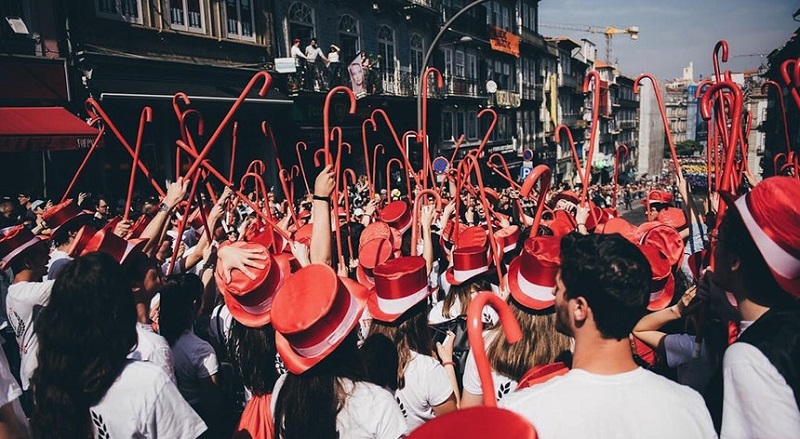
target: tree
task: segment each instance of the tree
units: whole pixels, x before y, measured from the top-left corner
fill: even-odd
[[[678,156],[692,156],[696,153],[702,152],[703,148],[701,144],[694,140],[686,140],[676,144],[676,152]],[[664,157],[667,158],[671,157],[671,152],[668,145],[665,145],[664,152]]]

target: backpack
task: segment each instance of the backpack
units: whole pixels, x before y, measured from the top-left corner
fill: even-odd
[[[433,343],[443,343],[447,335],[447,331],[452,331],[455,335],[453,354],[453,360],[455,367],[459,390],[463,390],[462,380],[467,357],[470,349],[467,331],[467,323],[465,314],[451,320],[431,325],[429,325],[433,331]]]

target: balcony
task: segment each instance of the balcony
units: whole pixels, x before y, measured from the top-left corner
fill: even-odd
[[[559,79],[559,86],[561,87],[573,89],[581,88],[581,94],[582,92],[582,84],[583,83],[579,84],[577,79],[573,75],[569,75],[563,74]],[[572,92],[572,90],[568,90],[568,92]]]
[[[523,43],[531,45],[541,50],[546,51],[548,50],[548,46],[546,42],[543,37],[539,34],[525,27],[521,27],[521,34],[520,36]]]
[[[638,108],[639,106],[639,101],[635,99],[630,99],[620,98],[618,99],[619,105],[620,107],[627,108]]]
[[[409,71],[398,70],[396,71],[386,71],[381,74],[383,93],[381,94],[399,96],[416,96],[418,76],[413,74]]]
[[[637,121],[635,120],[620,120],[622,121],[618,121],[618,126],[622,129],[634,129],[636,126]]]
[[[442,89],[437,91],[435,95],[437,97],[452,96],[481,97],[485,96],[483,85],[478,79],[458,77],[451,75],[444,76],[445,87]]]

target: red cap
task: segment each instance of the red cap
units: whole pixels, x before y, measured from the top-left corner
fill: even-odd
[[[663,190],[658,189],[649,191],[646,199],[641,201],[649,210],[650,204],[666,204],[671,205],[673,200],[673,195]]]
[[[314,366],[336,349],[339,345],[357,325],[366,303],[368,290],[350,279],[338,277],[330,266],[318,264],[313,264],[300,269],[286,280],[275,295],[272,304],[272,324],[276,331],[276,347],[287,369],[294,374],[300,374]]]
[[[575,230],[577,223],[573,216],[569,212],[562,210],[555,210],[553,213],[553,219],[548,221],[542,221],[541,224],[551,230],[555,236],[563,236]]]
[[[796,220],[800,217],[800,182],[792,177],[772,177],[763,180],[756,185],[752,191],[736,200],[732,206],[739,214],[777,283],[788,293],[800,298],[800,221]]]
[[[0,270],[5,270],[8,265],[15,259],[22,254],[29,248],[42,241],[37,237],[28,229],[22,225],[17,225],[0,230]]]
[[[370,295],[367,304],[370,315],[375,319],[384,322],[393,322],[407,311],[430,295],[428,284],[427,272],[425,259],[418,256],[409,256],[391,260],[377,266],[374,270],[375,287],[374,294]]]
[[[553,236],[538,236],[528,239],[525,243],[523,251],[518,257],[513,259],[509,267],[508,282],[510,292],[516,301],[528,308],[536,310],[542,310],[548,308],[554,304],[555,297],[553,293],[556,285],[556,278],[560,265],[560,238]]]
[[[487,248],[484,246],[480,247],[472,247],[456,248],[452,254],[452,264],[447,270],[445,274],[446,280],[450,285],[459,285],[476,276],[488,271],[490,266]]]
[[[666,257],[657,247],[650,245],[639,245],[640,249],[648,261],[650,265],[652,273],[650,300],[647,309],[651,311],[655,311],[665,308],[671,301],[674,295],[674,278],[671,272],[671,265]]]
[[[377,238],[381,238],[389,240],[392,239],[392,236],[390,228],[388,224],[384,222],[380,221],[376,221],[366,226],[362,232],[359,239],[359,247],[368,241]]]
[[[675,228],[675,229],[680,230],[687,226],[687,222],[686,217],[682,209],[671,207],[669,207],[659,212],[656,218],[656,222],[657,221]]]
[[[621,235],[626,239],[634,243],[638,243],[639,239],[637,235],[637,228],[622,218],[610,218],[604,225],[600,226],[596,229],[596,233],[607,234],[612,234],[617,233]]]
[[[644,231],[640,239],[639,244],[643,244],[652,245],[659,249],[667,258],[669,262],[672,266],[680,265],[683,261],[685,244],[678,231],[674,228],[665,224],[657,224]]]

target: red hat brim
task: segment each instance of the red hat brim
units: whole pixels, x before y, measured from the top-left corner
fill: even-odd
[[[670,273],[663,291],[658,298],[649,302],[647,308],[650,311],[657,311],[666,308],[671,302],[674,296],[675,282],[674,275]]]
[[[363,267],[359,264],[356,268],[356,274],[358,282],[363,286],[368,289],[374,288],[374,276],[371,281],[371,276],[368,275]]]
[[[259,313],[255,313],[245,310],[235,295],[225,288],[224,283],[220,283],[219,288],[222,293],[231,316],[243,325],[252,328],[259,328],[271,322],[271,307]],[[276,284],[275,290],[280,287],[285,280],[291,273],[291,255],[280,254],[271,256],[276,264],[276,268],[278,271],[279,278]],[[263,285],[258,288],[267,287]],[[274,295],[275,291],[270,293]]]
[[[276,347],[284,364],[289,371],[295,374],[301,374],[317,364],[325,358],[341,344],[348,337],[343,337],[334,343],[330,345],[320,354],[315,357],[306,357],[298,355],[287,339],[279,332],[275,331],[276,343]],[[347,328],[347,334],[359,325],[360,317],[366,306],[366,302],[369,295],[369,291],[361,285],[354,281],[348,278],[338,277],[344,286],[356,301],[358,309],[357,316]]]
[[[552,307],[555,301],[555,296],[551,294],[552,296],[552,300],[546,301],[537,300],[537,299],[523,292],[522,286],[520,285],[518,277],[520,272],[520,267],[522,258],[518,256],[512,260],[508,270],[507,283],[511,294],[514,299],[522,305],[530,309],[537,310],[543,310]],[[548,288],[552,291],[553,287],[536,286],[543,289]]]
[[[423,424],[408,435],[407,439],[435,439],[447,437],[492,438],[537,439],[537,434],[534,427],[523,417],[511,411],[494,407],[472,407],[453,412],[434,419]]]

